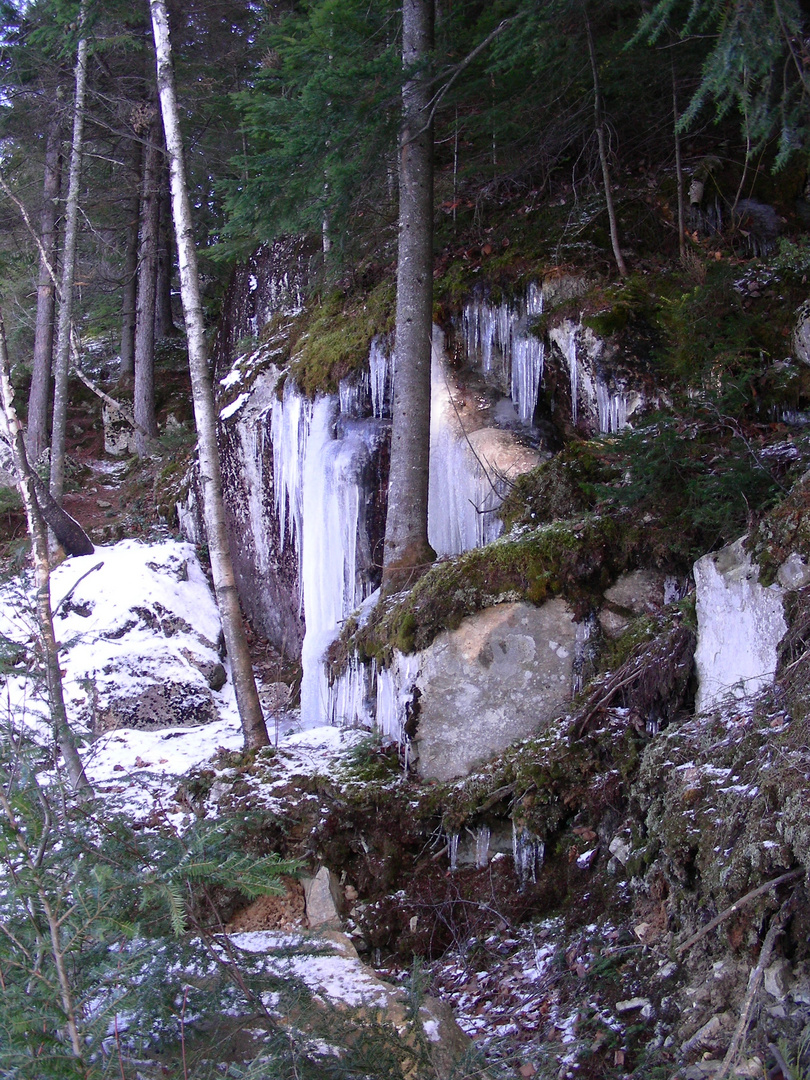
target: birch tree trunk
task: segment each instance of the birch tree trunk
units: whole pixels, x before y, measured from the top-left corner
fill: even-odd
[[[58,325],[54,373],[54,398],[50,477],[51,493],[56,501],[61,501],[64,486],[67,401],[73,290],[78,229],[78,216],[85,105],[88,41],[83,35],[78,44],[75,71],[75,89],[69,182],[65,214],[65,225]],[[87,9],[83,1],[80,11],[79,24],[83,31]]]
[[[431,80],[428,68],[433,41],[434,0],[402,0],[403,68],[410,73],[403,87],[399,169],[399,219],[395,353],[396,358],[391,452],[382,585],[388,591],[407,586],[436,557],[427,539],[433,279],[433,134],[430,120]]]
[[[209,369],[196,253],[183,156],[183,148],[172,66],[168,18],[164,0],[149,0],[157,61],[157,81],[170,169],[172,204],[180,277],[181,296],[187,335],[189,363],[198,447],[204,516],[216,596],[231,665],[238,708],[247,750],[268,745],[269,739],[256,688],[237,592],[228,542],[224,510],[213,391]]]
[[[43,646],[51,722],[53,727],[55,741],[62,754],[71,787],[84,795],[92,795],[92,789],[87,778],[67,719],[57,645],[54,631],[50,595],[47,530],[40,513],[35,493],[34,477],[28,461],[23,434],[13,402],[14,391],[11,385],[4,322],[0,311],[0,400],[11,439],[17,482],[25,508],[32,547],[37,587],[36,600],[37,618]]]
[[[57,228],[57,206],[61,177],[61,118],[57,115],[52,120],[48,130],[45,160],[43,204],[40,220],[40,241],[42,246],[37,291],[37,305],[32,376],[28,405],[27,443],[31,459],[37,460],[48,445],[48,422],[54,338],[55,289],[50,269],[56,265]]]

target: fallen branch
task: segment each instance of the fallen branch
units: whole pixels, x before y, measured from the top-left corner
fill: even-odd
[[[770,960],[778,936],[782,933],[795,901],[795,896],[791,896],[785,903],[773,919],[764,941],[758,962],[750,976],[748,989],[739,1022],[715,1080],[724,1080],[736,1060],[749,1023],[755,999],[763,979],[765,970]]]
[[[794,1076],[793,1072],[786,1062],[778,1047],[773,1043],[768,1043],[768,1047],[772,1054],[783,1075],[783,1080],[794,1080]]]
[[[76,581],[56,605],[53,609],[53,616],[56,616],[59,610],[71,597],[80,583],[92,573],[100,569],[104,564],[103,560],[92,567],[82,575]]]
[[[738,910],[746,903],[773,888],[788,881],[797,879],[805,874],[804,868],[797,870],[791,871],[781,875],[776,878],[757,887],[746,894],[722,912],[676,949],[676,955],[680,956],[699,940],[709,933],[727,918]]]

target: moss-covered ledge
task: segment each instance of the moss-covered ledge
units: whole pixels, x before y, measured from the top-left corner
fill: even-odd
[[[409,592],[382,599],[363,626],[351,617],[328,654],[332,676],[340,675],[351,655],[363,661],[374,659],[380,667],[389,665],[394,648],[406,654],[426,649],[442,630],[458,628],[463,618],[494,604],[523,600],[538,605],[558,595],[565,598],[579,619],[599,604],[605,589],[624,571],[639,564],[645,544],[644,529],[637,516],[625,510],[608,515],[587,514],[515,533],[482,547],[435,564]]]

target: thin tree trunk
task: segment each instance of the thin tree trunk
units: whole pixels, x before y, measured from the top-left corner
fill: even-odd
[[[172,255],[171,238],[172,225],[171,214],[171,199],[168,170],[163,164],[160,175],[160,203],[158,245],[158,256],[155,301],[155,339],[160,340],[178,335],[173,318],[171,298]]]
[[[671,65],[673,115],[673,130],[675,146],[676,179],[677,185],[677,211],[679,242],[679,256],[682,262],[685,256],[686,247],[685,232],[685,216],[684,179],[682,161],[680,134],[678,130],[679,114],[677,98],[677,88],[674,61]]]
[[[25,507],[32,546],[37,586],[36,603],[38,622],[44,650],[50,713],[56,743],[61,752],[72,788],[86,795],[92,793],[67,720],[58,651],[53,624],[50,596],[50,580],[47,533],[36,498],[34,477],[28,461],[23,434],[13,403],[14,390],[11,386],[4,323],[0,311],[0,399],[11,439],[18,486]]]
[[[48,444],[49,429],[48,421],[54,336],[55,290],[50,268],[56,265],[57,221],[57,203],[61,179],[61,119],[57,114],[52,120],[48,130],[45,162],[43,204],[40,220],[40,239],[42,247],[37,290],[37,305],[32,378],[29,396],[27,436],[29,453],[32,460],[37,461]]]
[[[217,440],[217,419],[207,353],[197,260],[183,154],[183,148],[172,66],[168,19],[164,0],[149,0],[157,60],[157,81],[170,167],[172,203],[180,276],[181,295],[188,342],[189,363],[196,428],[205,523],[215,589],[226,645],[230,658],[237,702],[246,748],[258,748],[270,743],[256,688],[239,602],[228,543],[222,491],[222,481]]]
[[[618,229],[613,199],[602,106],[601,92],[598,73],[598,66],[592,30],[587,9],[587,5],[583,5],[587,38],[594,90],[594,119],[604,186],[612,249],[620,276],[625,278],[628,273],[619,242]]]
[[[53,427],[51,445],[50,487],[54,499],[61,501],[64,485],[68,380],[73,291],[78,228],[79,190],[80,185],[86,86],[88,41],[83,35],[78,44],[75,71],[75,90],[69,183],[66,203],[64,244],[54,377]],[[78,21],[83,30],[87,10],[83,1]]]
[[[141,178],[142,164],[142,150],[140,138],[133,141],[134,149],[133,153],[132,176],[137,178],[133,185],[134,193],[129,205],[129,222],[127,226],[123,285],[121,299],[121,330],[119,383],[126,383],[134,377],[134,360],[137,296],[138,251],[139,245],[140,195],[138,187]]]
[[[160,194],[161,150],[159,140],[159,124],[156,118],[148,127],[140,205],[140,229],[137,288],[134,370],[134,417],[142,432],[136,430],[136,449],[141,457],[149,452],[149,439],[157,436],[154,389],[155,325],[155,301],[158,261],[158,239],[160,208]]]
[[[391,452],[382,585],[388,591],[408,585],[435,556],[427,537],[433,277],[433,133],[430,121],[431,79],[427,66],[433,42],[433,0],[403,0],[403,67],[412,73],[403,86],[399,173],[399,222],[395,348],[396,358]]]

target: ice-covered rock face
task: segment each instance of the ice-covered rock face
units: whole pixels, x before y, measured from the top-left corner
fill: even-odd
[[[217,648],[221,625],[213,595],[192,546],[172,541],[148,546],[130,540],[97,549],[93,555],[68,560],[51,573],[51,590],[55,633],[60,644],[66,704],[71,721],[95,734],[115,728],[130,727],[148,730],[202,724],[219,718],[220,704],[218,693],[227,679]],[[30,600],[20,593],[3,598],[0,631],[26,649],[34,638],[34,615]],[[9,677],[6,689],[14,725],[33,724],[47,718],[44,698],[30,697],[30,686]]]
[[[743,700],[772,684],[777,665],[777,648],[787,629],[784,615],[782,591],[778,584],[767,588],[759,584],[759,571],[744,548],[744,537],[718,552],[706,555],[696,562],[694,568],[698,638],[695,656],[699,685],[696,700],[696,713],[705,713],[727,701]]]

